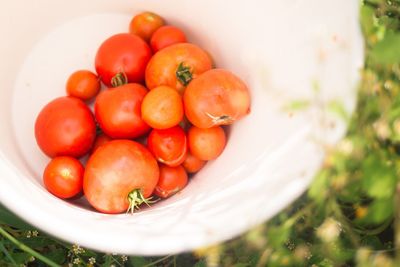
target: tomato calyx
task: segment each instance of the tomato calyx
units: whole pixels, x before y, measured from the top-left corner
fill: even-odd
[[[129,213],[133,214],[135,211],[140,209],[140,205],[144,203],[148,206],[150,207],[150,204],[154,203],[156,201],[152,201],[152,197],[148,198],[145,198],[142,193],[142,190],[140,189],[133,189],[128,195],[129,206],[127,210],[127,213]]]
[[[212,119],[212,123],[215,125],[227,125],[231,124],[236,120],[234,119],[228,115],[214,116],[207,112],[205,112],[206,115]]]
[[[186,67],[182,61],[178,66],[177,70],[176,71],[176,76],[180,83],[184,85],[185,86],[187,86],[193,78],[193,75],[191,70],[190,67],[187,66]]]
[[[128,83],[128,79],[126,74],[124,73],[126,72],[119,72],[111,79],[111,83],[112,87],[118,87],[124,85]]]

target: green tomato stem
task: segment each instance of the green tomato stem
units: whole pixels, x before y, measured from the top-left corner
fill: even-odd
[[[125,73],[123,72],[118,72],[111,80],[111,85],[114,87],[118,87],[124,85],[128,83],[128,79]]]
[[[187,86],[193,78],[193,76],[190,67],[186,66],[185,67],[183,63],[184,62],[180,63],[176,71],[176,76],[180,83],[184,85],[185,86]]]
[[[144,203],[148,206],[150,207],[150,204],[154,203],[156,201],[152,201],[152,198],[145,198],[142,193],[142,190],[140,189],[133,189],[128,195],[129,206],[127,212],[133,214],[135,211],[140,209],[140,205]]]

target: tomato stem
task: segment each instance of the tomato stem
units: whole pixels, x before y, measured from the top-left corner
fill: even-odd
[[[235,120],[228,115],[214,116],[207,112],[205,112],[206,115],[211,118],[214,125],[222,125],[220,124],[227,125],[233,123]]]
[[[152,197],[148,198],[145,198],[142,193],[142,190],[140,189],[133,189],[128,195],[129,206],[127,212],[128,213],[134,213],[135,211],[140,209],[140,207],[139,206],[144,203],[148,206],[150,207],[150,204],[154,203],[156,201],[152,201]]]
[[[193,78],[192,71],[191,73],[190,67],[186,66],[184,66],[183,62],[181,62],[178,67],[176,71],[176,76],[179,81],[185,86],[187,86]]]
[[[128,79],[125,73],[123,72],[118,72],[111,80],[111,85],[114,87],[118,87],[124,85],[128,83]]]

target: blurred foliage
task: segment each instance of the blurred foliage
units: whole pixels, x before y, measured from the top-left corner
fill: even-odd
[[[400,266],[400,189],[399,185],[400,143],[400,0],[366,0],[361,2],[360,19],[365,38],[366,56],[359,93],[357,109],[351,117],[346,114],[340,104],[334,103],[329,106],[350,123],[346,137],[336,147],[326,147],[326,158],[322,168],[307,192],[290,206],[268,222],[253,229],[239,237],[225,243],[202,249],[186,254],[161,257],[145,257],[104,254],[87,250],[77,245],[66,244],[39,232],[16,217],[4,208],[0,206],[0,266],[197,266],[232,266],[236,267],[257,266],[319,266],[323,267],[338,266]],[[297,109],[307,107],[309,102],[299,101],[287,107]]]

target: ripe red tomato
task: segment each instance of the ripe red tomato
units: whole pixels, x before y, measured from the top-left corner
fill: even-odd
[[[96,96],[100,90],[101,86],[100,81],[96,74],[92,73],[91,71],[85,70],[80,70],[71,74],[67,81],[66,88],[67,94],[81,99],[85,101],[90,99]]]
[[[155,31],[159,28],[164,25],[164,20],[158,15],[154,13],[150,12],[143,12],[133,17],[133,18],[130,23],[129,28],[130,33],[131,33],[135,34],[139,36],[147,42],[148,42]]]
[[[95,116],[98,123],[103,132],[114,139],[129,139],[138,137],[148,132],[151,128],[142,120],[141,113],[141,107],[143,99],[147,93],[147,89],[142,85],[133,83],[106,90],[100,93],[96,99],[95,106]]]
[[[201,160],[190,153],[188,152],[186,157],[182,165],[188,173],[195,173],[202,169],[206,163],[206,161],[202,160]]]
[[[145,75],[147,88],[151,90],[162,85],[166,85],[175,89],[182,93],[187,85],[200,74],[212,68],[212,60],[206,52],[197,46],[189,43],[178,44],[172,45],[161,50],[153,56],[147,66]]]
[[[104,213],[118,213],[136,210],[140,204],[149,202],[148,199],[153,192],[159,178],[159,168],[156,160],[146,147],[134,141],[126,140],[113,140],[98,148],[90,157],[87,163],[86,168],[83,187],[85,196],[91,205],[97,210]]]
[[[154,129],[150,134],[147,141],[147,145],[149,149],[153,154],[158,161],[172,167],[175,167],[181,164],[185,159],[187,151],[187,140],[186,135],[183,129],[179,126],[175,126],[175,127],[163,130],[158,130]]]
[[[224,130],[220,126],[204,129],[193,126],[188,130],[188,139],[189,149],[192,154],[199,159],[204,161],[216,159],[223,151],[225,147],[226,143],[226,138]]]
[[[48,164],[44,171],[43,177],[43,181],[46,188],[49,192],[60,198],[64,199],[71,198],[78,195],[82,190],[83,182],[84,168],[80,161],[72,157],[61,156],[52,159]]]
[[[89,108],[85,104],[82,100],[72,97],[60,97],[47,104],[40,112],[35,123],[35,135],[37,143],[43,152],[50,157],[63,156],[81,157],[87,153],[91,148],[96,136],[96,127],[93,115]]]
[[[127,33],[120,34],[117,34],[109,38],[103,42],[97,52],[95,60],[95,68],[102,81],[108,86],[117,86],[127,82],[132,83],[140,82],[144,80],[145,68],[152,55],[151,49],[143,39],[136,35]]]
[[[182,166],[172,167],[160,164],[160,175],[158,183],[154,191],[154,194],[162,198],[167,198],[180,191],[187,185],[188,181],[188,176],[185,170]]]
[[[186,43],[187,41],[185,33],[180,29],[176,27],[168,25],[159,28],[154,32],[152,36],[150,41],[150,45],[154,53],[168,46],[179,43]]]
[[[101,146],[107,143],[112,140],[113,140],[112,138],[103,133],[97,135],[91,150],[91,154]]]
[[[181,95],[174,89],[170,87],[166,86],[161,86],[152,90],[144,97],[141,108],[142,117],[145,122],[153,128],[158,129],[165,129],[170,128],[177,125],[182,121],[184,114],[182,99]]]
[[[185,114],[190,122],[194,125],[200,128],[208,128],[219,125],[228,125],[248,114],[250,111],[250,94],[246,85],[235,75],[228,71],[220,69],[214,69],[204,73],[190,83],[186,89],[183,97],[184,101]]]

